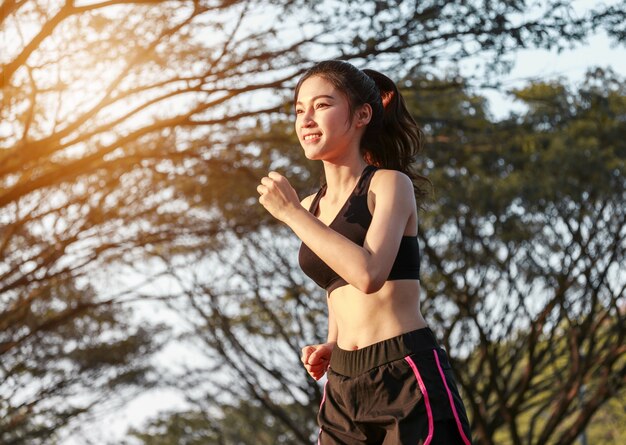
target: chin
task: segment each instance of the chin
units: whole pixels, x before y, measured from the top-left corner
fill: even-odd
[[[304,153],[306,158],[310,160],[321,160],[322,158],[322,153],[321,153],[318,151],[311,151],[304,149]]]

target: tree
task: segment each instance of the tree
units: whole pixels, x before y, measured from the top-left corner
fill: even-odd
[[[4,378],[0,400],[0,440],[5,445],[49,443],[61,427],[69,425],[73,418],[107,407],[111,391],[118,393],[123,400],[135,396],[138,389],[154,386],[156,370],[147,358],[166,341],[161,335],[166,328],[156,325],[144,327],[131,324],[128,319],[128,311],[111,302],[98,302],[95,291],[86,285],[79,286],[68,280],[59,280],[38,291],[37,295],[45,298],[44,302],[34,301],[13,310],[5,310],[1,325],[2,337],[10,340],[2,343],[3,353],[0,369]]]
[[[139,439],[146,445],[167,445],[171,444],[188,445],[229,444],[250,444],[269,445],[298,443],[299,439],[290,431],[285,429],[281,423],[276,423],[274,417],[263,406],[241,402],[236,406],[223,405],[221,409],[223,415],[215,417],[209,417],[202,411],[166,414],[153,421],[146,432],[131,431],[131,435]],[[302,405],[284,406],[285,412],[290,412],[293,418],[299,420],[310,417],[309,413],[300,412]],[[313,428],[311,424],[305,427]]]
[[[148,366],[135,358],[159,350],[158,325],[141,330],[125,329],[138,301],[148,296],[135,280],[122,280],[126,275],[144,275],[142,264],[154,265],[143,279],[154,282],[163,274],[175,276],[179,259],[233,247],[227,243],[255,231],[268,220],[254,204],[254,185],[262,173],[288,159],[287,149],[267,149],[270,140],[246,140],[288,114],[289,92],[295,78],[317,54],[365,62],[377,58],[381,64],[413,73],[483,51],[501,55],[529,43],[547,48],[581,40],[595,26],[619,32],[618,11],[608,7],[591,10],[586,17],[570,19],[569,9],[557,0],[546,2],[541,20],[519,18],[526,2],[321,2],[252,0],[239,2],[211,0],[168,2],[154,0],[90,2],[5,0],[0,9],[1,70],[0,149],[0,297],[3,304],[0,314],[2,362],[16,364],[2,370],[2,417],[9,420],[0,433],[17,441],[29,440],[36,443],[80,414],[90,412],[91,401],[70,409],[50,398],[51,388],[77,394],[92,388],[89,374],[80,372],[85,353],[98,373],[118,367],[148,380]],[[27,355],[55,338],[56,344],[77,344],[72,356],[40,356],[27,373],[20,364]],[[113,335],[126,350],[114,364],[101,352],[111,345],[104,338]],[[304,167],[293,171],[290,177],[300,190],[315,182]],[[39,405],[42,415],[27,418],[37,426],[26,426],[23,407]],[[51,380],[53,369],[67,366],[73,371]],[[117,387],[102,380],[95,392]],[[45,431],[37,438],[28,435],[33,428]],[[51,383],[46,389],[37,387],[39,381]],[[94,339],[92,344],[82,345],[83,338]],[[34,383],[10,386],[9,381]],[[231,239],[219,235],[226,232],[235,236]],[[111,276],[122,282],[111,284]]]
[[[439,189],[434,206],[423,220],[421,238],[428,261],[424,313],[439,326],[449,349],[465,352],[466,359],[456,356],[455,365],[471,411],[475,438],[478,443],[572,444],[603,403],[623,392],[626,374],[623,309],[626,283],[622,260],[626,243],[624,203],[626,146],[619,130],[626,111],[624,82],[611,73],[598,70],[591,73],[577,92],[557,82],[539,82],[512,93],[527,104],[530,111],[491,127],[476,122],[484,113],[474,100],[457,96],[457,109],[447,106],[446,126],[429,124],[433,131],[429,153],[433,166],[430,176]],[[431,103],[416,91],[417,114],[429,116]],[[532,413],[532,421],[523,427],[519,422],[524,413]],[[583,384],[586,389],[583,398],[579,398]]]

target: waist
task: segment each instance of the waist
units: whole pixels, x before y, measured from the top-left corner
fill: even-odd
[[[416,280],[387,281],[380,290],[371,294],[366,294],[349,285],[338,288],[331,294],[328,300],[329,309],[333,313],[337,327],[339,343],[346,349],[351,349],[356,346],[362,347],[407,332],[426,326],[420,310],[420,283]]]
[[[429,327],[424,327],[373,344],[356,350],[346,350],[342,349],[338,346],[334,346],[330,361],[330,368],[335,372],[345,376],[354,377],[384,364],[401,359],[413,353],[433,349],[439,347],[434,334]]]

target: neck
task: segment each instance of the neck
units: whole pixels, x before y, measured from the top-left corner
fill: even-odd
[[[324,168],[327,187],[325,195],[331,202],[341,201],[349,193],[354,189],[359,178],[367,164],[363,158],[359,156],[349,162],[338,163],[324,162]]]

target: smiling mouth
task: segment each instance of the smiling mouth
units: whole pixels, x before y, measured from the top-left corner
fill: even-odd
[[[304,141],[308,141],[320,138],[321,136],[321,134],[307,134],[309,135],[305,135],[303,138]]]

